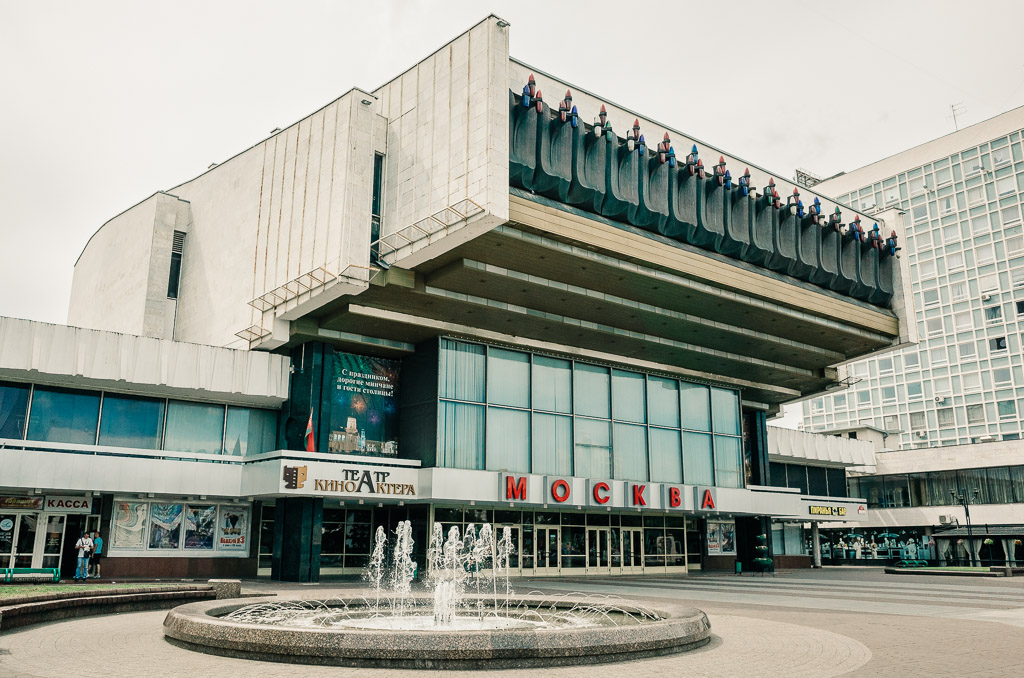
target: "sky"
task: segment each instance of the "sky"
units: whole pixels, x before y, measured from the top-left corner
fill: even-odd
[[[326,104],[354,86],[374,90],[492,12],[510,22],[510,53],[518,59],[789,178],[799,166],[823,176],[858,167],[954,130],[949,105],[959,103],[961,128],[1024,103],[1024,3],[1019,1],[751,2],[655,2],[419,1],[331,2],[233,0],[150,3],[105,0],[6,2],[0,10],[0,315],[64,323],[74,263],[91,234],[106,221],[155,192],[183,182]]]

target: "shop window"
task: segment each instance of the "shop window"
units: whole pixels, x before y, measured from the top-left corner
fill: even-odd
[[[177,401],[168,402],[166,430],[164,449],[182,452],[213,454],[220,454],[222,450],[225,414],[225,406]]]
[[[163,424],[164,401],[154,399],[104,394],[99,436],[99,445],[148,449],[159,449]]]
[[[100,397],[98,393],[36,387],[34,391],[28,429],[28,439],[42,441],[89,445],[96,444]]]
[[[7,383],[0,383],[0,439],[21,439],[25,437],[25,426],[30,387],[26,385]]]

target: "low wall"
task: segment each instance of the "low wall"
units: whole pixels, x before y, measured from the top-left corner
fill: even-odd
[[[209,558],[143,557],[124,557],[102,558],[101,563],[101,571],[103,579],[120,578],[189,579],[228,578],[255,578],[257,574],[257,558]]]

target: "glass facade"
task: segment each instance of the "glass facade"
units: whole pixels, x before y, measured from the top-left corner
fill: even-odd
[[[274,451],[277,447],[278,411],[170,400],[94,391],[71,390],[0,382],[0,439],[23,439],[47,442],[215,454],[242,455]]]
[[[743,486],[739,395],[736,391],[582,362],[442,338],[440,350],[437,465],[454,468],[504,470],[512,472],[675,483],[708,484],[732,487]]]
[[[985,504],[1024,503],[1024,466],[1004,466],[996,467],[858,477],[848,478],[851,495],[866,498],[869,508],[900,508],[924,506],[960,506],[952,492],[963,493],[971,497],[971,503]]]
[[[903,449],[966,444],[998,439],[1017,440],[1024,431],[1024,356],[1022,350],[1024,312],[1016,305],[1024,293],[1024,229],[1020,202],[1024,193],[1024,154],[1021,129],[978,145],[976,138],[962,151],[878,180],[857,190],[836,197],[839,201],[865,211],[897,207],[905,211],[903,241],[921,342],[904,350],[851,364],[851,376],[857,381],[848,397],[846,393],[826,395],[802,405],[805,430],[822,431],[868,424],[894,433],[887,445]]]

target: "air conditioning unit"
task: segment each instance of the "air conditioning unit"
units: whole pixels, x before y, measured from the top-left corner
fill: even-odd
[[[927,438],[927,432],[925,431],[915,431],[914,435],[919,438]]]
[[[946,402],[946,397],[944,396],[934,396],[934,401],[939,404],[942,404]]]
[[[993,442],[997,440],[996,436],[992,435],[985,435],[977,438],[978,442],[983,443]]]
[[[949,524],[951,522],[950,519],[949,515],[939,515],[938,518],[940,524],[945,525]]]
[[[992,295],[987,293],[983,293],[981,296],[981,300],[983,301],[987,301],[991,300],[992,296]]]

